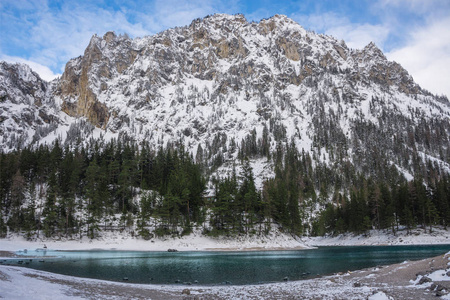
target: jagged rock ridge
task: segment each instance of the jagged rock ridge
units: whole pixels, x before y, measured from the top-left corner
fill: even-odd
[[[349,49],[344,42],[329,36],[309,32],[287,17],[278,15],[258,23],[248,23],[242,14],[233,16],[220,14],[193,21],[189,26],[170,29],[153,36],[132,39],[109,32],[102,37],[94,34],[83,56],[68,61],[63,76],[49,84],[44,82],[29,70],[25,73],[34,75],[35,79],[16,81],[12,70],[26,67],[1,64],[1,129],[3,136],[1,142],[5,150],[59,138],[61,142],[69,144],[92,137],[103,140],[114,138],[139,141],[144,140],[155,146],[182,142],[201,163],[216,168],[224,162],[233,162],[238,156],[265,157],[279,145],[293,142],[300,151],[309,152],[316,162],[339,166],[350,162],[365,173],[381,167],[373,161],[385,163],[384,169],[394,166],[408,176],[418,171],[411,164],[414,157],[435,162],[442,170],[449,171],[450,106],[447,98],[439,98],[420,88],[399,64],[389,61],[372,42],[361,50]],[[12,95],[20,95],[20,105],[26,106],[33,118],[13,113],[11,108],[19,105]]]

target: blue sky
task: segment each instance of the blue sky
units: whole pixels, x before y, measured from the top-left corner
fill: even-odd
[[[101,35],[110,30],[134,37],[154,34],[171,27],[189,25],[193,19],[216,13],[243,13],[248,21],[257,21],[278,14],[285,14],[307,29],[331,35],[346,42],[349,47],[362,48],[371,41],[375,42],[385,53],[388,59],[397,61],[408,71],[421,86],[436,94],[444,94],[450,97],[450,1],[446,0],[307,0],[300,1],[206,0],[181,1],[177,0],[128,1],[84,0],[71,1],[65,0],[56,1],[32,0],[0,0],[0,60],[27,63],[45,79],[49,80],[62,73],[66,62],[71,58],[82,55],[92,35],[96,34]]]

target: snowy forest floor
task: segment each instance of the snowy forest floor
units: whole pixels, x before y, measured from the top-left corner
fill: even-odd
[[[364,234],[359,235],[350,233],[342,234],[334,236],[329,236],[305,238],[304,237],[303,242],[310,246],[353,246],[376,245],[415,245],[446,244],[450,244],[450,232],[449,228],[445,229],[441,226],[432,227],[432,233],[429,232],[429,227],[426,228],[418,227],[411,229],[409,234],[405,227],[401,227],[393,234],[392,230],[371,230]]]
[[[216,251],[285,250],[304,249],[319,246],[351,246],[374,245],[393,245],[450,244],[450,230],[435,226],[430,234],[429,228],[416,227],[409,234],[405,228],[400,228],[395,235],[389,230],[372,230],[364,234],[357,235],[350,233],[333,236],[315,237],[294,237],[274,228],[266,235],[246,235],[230,237],[221,236],[215,238],[202,235],[200,229],[196,229],[190,235],[179,237],[169,237],[155,238],[151,240],[145,240],[139,237],[134,237],[127,232],[112,231],[102,232],[102,236],[91,240],[85,236],[81,238],[44,238],[28,240],[18,235],[12,235],[0,240],[0,250],[9,251],[18,251],[24,249],[32,249],[41,248],[45,245],[51,250],[87,250],[98,249],[109,250],[166,251],[170,249],[176,249],[180,251]]]
[[[0,298],[11,299],[335,299],[366,299],[370,300],[389,299],[436,299],[437,293],[441,293],[439,299],[450,299],[450,276],[446,275],[450,268],[450,252],[444,255],[419,261],[405,262],[398,264],[361,270],[306,280],[270,284],[238,286],[194,286],[172,285],[149,285],[122,283],[80,278],[55,274],[18,267],[0,265]],[[430,280],[420,280],[426,276]]]
[[[210,237],[202,234],[200,228],[193,230],[192,234],[180,237],[174,237],[168,236],[146,240],[140,237],[132,236],[129,232],[125,231],[120,232],[119,230],[102,232],[101,237],[90,239],[84,235],[81,239],[77,237],[71,238],[44,238],[28,240],[21,236],[17,235],[10,235],[4,239],[0,239],[0,250],[11,251],[17,251],[23,249],[31,249],[42,248],[45,244],[49,249],[56,250],[90,250],[94,249],[113,250],[158,251],[166,251],[169,249],[175,249],[181,251],[227,251],[268,250],[303,249],[310,248],[300,238],[285,234],[274,228],[266,235],[262,234],[247,235]]]

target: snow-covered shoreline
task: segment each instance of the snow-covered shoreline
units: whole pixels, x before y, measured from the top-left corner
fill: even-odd
[[[18,235],[12,235],[0,240],[0,250],[13,252],[25,249],[33,249],[46,247],[55,250],[94,250],[98,249],[107,250],[146,251],[166,251],[171,248],[180,251],[246,251],[293,250],[308,249],[320,246],[336,246],[395,245],[450,244],[450,230],[441,228],[434,228],[432,234],[420,228],[412,229],[411,234],[407,234],[406,230],[399,230],[394,236],[391,231],[383,231],[373,230],[364,235],[345,234],[336,236],[314,237],[305,237],[297,238],[274,229],[267,235],[253,235],[230,237],[210,237],[203,235],[198,231],[194,231],[191,235],[180,237],[169,237],[146,240],[117,232],[107,232],[101,237],[92,240],[86,237],[79,239],[68,239],[64,238],[56,239],[37,239],[30,241]]]
[[[96,249],[109,250],[148,251],[166,251],[169,249],[175,249],[178,251],[249,251],[256,250],[261,251],[266,250],[307,249],[312,248],[301,240],[290,235],[285,234],[277,230],[273,230],[267,235],[251,235],[232,237],[218,237],[216,238],[203,235],[198,231],[194,231],[191,235],[180,237],[171,237],[157,238],[150,240],[146,240],[117,232],[110,232],[104,233],[102,237],[91,239],[84,237],[81,239],[67,239],[63,238],[59,239],[37,239],[31,242],[20,236],[12,235],[4,239],[0,239],[0,250],[9,251],[17,251],[25,249],[33,249],[46,247],[53,250],[92,250]]]
[[[313,237],[304,238],[303,240],[307,245],[316,247],[321,246],[379,246],[410,245],[421,245],[444,244],[450,244],[450,230],[439,227],[433,228],[432,233],[429,233],[429,228],[425,229],[419,227],[411,230],[410,234],[408,234],[406,229],[402,228],[394,235],[391,230],[371,230],[365,234],[357,235],[349,233],[335,236]]]

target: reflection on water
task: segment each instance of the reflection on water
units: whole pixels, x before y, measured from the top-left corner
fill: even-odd
[[[417,260],[442,254],[450,251],[450,245],[436,245],[432,246],[375,246],[353,247],[321,247],[317,249],[289,251],[222,252],[178,252],[174,253],[162,252],[118,251],[54,251],[46,249],[39,249],[19,254],[40,256],[38,258],[28,262],[25,267],[57,273],[75,276],[138,283],[173,284],[177,283],[198,284],[248,284],[274,282],[282,281],[286,279],[293,280],[304,279],[343,271],[359,269],[381,265],[397,263],[407,260]],[[18,263],[18,260],[10,260],[10,263]]]

